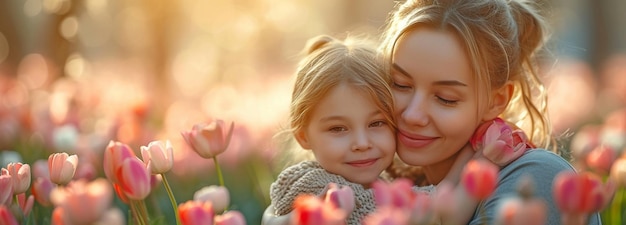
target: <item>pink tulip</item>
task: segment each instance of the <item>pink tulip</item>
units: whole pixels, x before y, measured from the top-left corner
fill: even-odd
[[[340,186],[334,183],[330,183],[327,191],[325,197],[326,202],[344,210],[349,213],[353,211],[355,207],[355,195],[353,189],[348,186]]]
[[[214,220],[214,213],[212,204],[210,202],[188,201],[178,206],[178,211],[181,221],[182,225],[198,225],[213,224]]]
[[[622,188],[626,188],[626,157],[623,157],[618,159],[614,162],[610,171],[610,177],[616,184],[618,186]]]
[[[215,120],[208,124],[197,124],[193,126],[192,130],[188,131],[184,131],[181,133],[184,139],[193,150],[203,158],[211,158],[225,151],[229,144],[233,131],[234,123],[231,124],[226,136],[224,136],[225,130],[224,120]]]
[[[78,159],[77,155],[70,155],[64,152],[62,153],[55,153],[50,155],[48,159],[48,166],[50,174],[50,180],[54,183],[60,185],[64,185],[70,182],[72,179],[76,170],[78,162]]]
[[[409,215],[409,224],[433,224],[434,206],[433,201],[430,195],[426,193],[421,192],[417,192],[413,201],[410,207]]]
[[[511,197],[503,200],[496,216],[496,224],[509,225],[541,225],[546,223],[547,219],[547,208],[546,204],[543,200],[539,199],[524,199],[517,197]]]
[[[215,218],[215,225],[246,225],[246,222],[244,217],[242,213],[238,211],[229,211],[221,215],[217,215]]]
[[[514,160],[518,158],[525,152],[527,148],[532,148],[533,146],[528,140],[524,132],[520,129],[513,129],[512,125],[508,125],[505,121],[500,118],[497,118],[492,121],[484,123],[478,127],[473,136],[471,137],[470,142],[475,150],[482,150],[485,157],[499,166],[503,166],[507,165]]]
[[[389,205],[385,205],[387,206],[378,207],[376,211],[366,216],[363,220],[363,225],[404,225],[409,224],[409,214],[407,211],[399,210],[396,208]]]
[[[89,182],[85,180],[76,180],[72,181],[66,186],[53,189],[51,196],[51,201],[57,208],[53,214],[53,221],[60,219],[64,219],[61,221],[68,221],[63,224],[92,224],[100,219],[103,215],[111,206],[113,191],[108,181],[102,178],[99,178],[93,181]],[[58,208],[62,208],[61,212],[56,212]],[[55,213],[62,214],[55,217]]]
[[[121,167],[122,163],[125,159],[135,157],[133,150],[127,145],[119,142],[110,141],[108,145],[105,150],[103,157],[103,164],[105,176],[114,183],[118,183],[118,179],[116,175],[116,171]]]
[[[128,198],[134,200],[143,200],[150,193],[151,189],[151,178],[150,174],[145,166],[143,162],[136,157],[131,157],[124,160],[121,166],[117,171],[116,176],[121,189]]]
[[[33,164],[31,168],[32,176],[33,178],[44,177],[49,178],[50,173],[49,170],[48,160],[40,159],[36,161]]]
[[[30,167],[28,164],[16,163],[9,163],[6,169],[2,168],[1,174],[9,174],[12,178],[13,190],[13,194],[18,194],[23,193],[27,191],[30,185],[31,179]]]
[[[33,194],[36,201],[40,204],[44,206],[50,206],[51,204],[50,197],[50,193],[53,191],[51,190],[57,186],[48,179],[50,178],[42,177],[37,177],[33,182],[31,189],[32,194]]]
[[[294,208],[292,212],[291,224],[296,225],[316,225],[320,224],[335,225],[343,225],[348,215],[349,214],[342,209],[337,208],[331,204],[327,204],[316,196],[303,194],[297,197],[294,201]]]
[[[603,209],[610,201],[615,191],[615,186],[611,183],[603,184],[601,178],[594,174],[589,172],[584,172],[579,174],[572,171],[563,171],[555,177],[553,185],[553,194],[557,207],[565,214],[587,214],[597,212]]]
[[[603,145],[599,145],[594,148],[586,157],[586,162],[588,167],[594,171],[602,175],[605,175],[609,173],[611,166],[617,157],[617,152],[611,148],[607,146]]]
[[[8,205],[11,203],[13,195],[13,180],[11,176],[11,175],[6,174],[2,173],[0,176],[0,205]],[[4,167],[3,170],[1,171],[4,171]]]
[[[35,196],[31,195],[27,198],[25,193],[22,193],[17,195],[18,204],[24,216],[27,216],[30,212],[31,211],[34,204],[34,197]]]
[[[211,202],[215,212],[220,212],[224,211],[229,204],[230,203],[229,192],[227,188],[223,186],[218,186],[212,185],[210,186],[204,187],[194,193],[193,200],[200,202]]]
[[[372,185],[375,201],[377,206],[390,206],[402,208],[409,208],[414,198],[414,194],[412,190],[413,183],[408,179],[400,178],[390,183],[385,182],[381,180],[375,181]]]
[[[162,174],[167,172],[172,169],[173,163],[173,150],[171,144],[169,140],[164,143],[161,141],[156,141],[150,142],[148,146],[141,146],[141,152],[143,160],[146,164],[147,168],[151,171],[152,174]]]
[[[479,200],[487,198],[495,190],[499,168],[489,162],[481,160],[472,160],[467,163],[462,172],[461,177],[461,182],[469,195]]]
[[[19,224],[11,212],[7,207],[6,205],[0,205],[0,224],[5,225],[19,225]]]
[[[65,210],[61,207],[57,207],[52,211],[51,220],[51,224],[54,225],[65,225],[69,223],[70,222],[64,222],[70,219],[65,218]]]

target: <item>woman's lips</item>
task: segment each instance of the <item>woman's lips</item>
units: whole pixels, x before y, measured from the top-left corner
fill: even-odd
[[[401,132],[398,132],[398,138],[399,142],[400,142],[407,147],[416,148],[420,148],[425,146],[431,143],[437,139],[436,137],[430,137],[418,135],[413,135],[409,136],[403,132],[399,131]]]
[[[366,159],[364,160],[359,160],[347,162],[347,164],[356,167],[364,167],[372,165],[378,160],[376,159]]]

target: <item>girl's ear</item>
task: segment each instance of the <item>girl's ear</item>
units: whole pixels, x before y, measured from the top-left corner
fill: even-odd
[[[482,119],[485,121],[491,120],[495,118],[501,114],[506,108],[513,94],[514,86],[511,82],[507,82],[506,84],[493,92],[492,93],[492,103],[487,110]]]
[[[310,149],[310,145],[308,141],[308,139],[305,132],[301,130],[294,132],[294,136],[297,141],[303,149]]]

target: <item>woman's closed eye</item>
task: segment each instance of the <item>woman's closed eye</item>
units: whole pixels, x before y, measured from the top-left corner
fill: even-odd
[[[392,85],[393,88],[400,90],[410,90],[411,88],[411,86],[403,84],[401,84],[397,82],[393,82]]]
[[[438,96],[436,96],[437,100],[441,102],[443,104],[449,106],[453,106],[457,104],[458,102],[458,100],[454,100],[448,99]]]

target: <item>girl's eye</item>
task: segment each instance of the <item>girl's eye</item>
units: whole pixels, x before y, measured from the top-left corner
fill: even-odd
[[[439,101],[445,105],[447,105],[452,106],[457,104],[458,102],[458,100],[451,100],[443,98],[439,96],[436,96]]]
[[[386,123],[385,121],[376,121],[372,123],[371,122],[370,127],[381,127],[387,124]]]
[[[328,129],[330,130],[328,131],[335,133],[342,132],[348,130],[344,127],[332,127]]]

